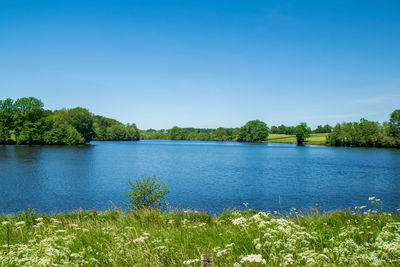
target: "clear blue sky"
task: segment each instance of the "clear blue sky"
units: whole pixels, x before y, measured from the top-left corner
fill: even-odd
[[[293,125],[304,121],[313,127],[320,124],[359,120],[362,116],[370,120],[385,121],[394,109],[400,108],[400,1],[216,1],[72,1],[28,1],[0,0],[0,99],[33,96],[40,98],[48,109],[82,106],[94,113],[117,119],[125,123],[134,122],[142,129],[153,128],[170,128],[175,125],[183,127],[237,127],[252,119],[260,119],[270,126],[280,124]]]

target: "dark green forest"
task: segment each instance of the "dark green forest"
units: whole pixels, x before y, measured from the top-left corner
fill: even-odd
[[[138,130],[135,124],[124,124],[116,120],[90,113],[87,109],[79,107],[68,109],[62,109],[53,111],[44,109],[42,101],[33,97],[25,97],[14,100],[8,98],[0,101],[0,144],[40,144],[71,145],[88,143],[93,140],[100,141],[136,141],[142,139],[195,140],[202,141],[228,141],[251,142],[267,142],[269,134],[295,135],[298,145],[306,143],[311,133],[327,133],[326,144],[332,146],[371,147],[400,147],[400,110],[393,111],[388,122],[381,123],[362,119],[358,122],[347,122],[339,123],[334,127],[327,125],[319,125],[312,131],[305,122],[293,127],[284,125],[268,127],[264,122],[257,120],[250,121],[240,128],[226,128],[220,127],[216,129],[196,128],[182,128],[175,126],[170,129],[153,130],[155,129]]]
[[[0,100],[0,144],[43,144],[66,145],[84,144],[94,140],[105,140],[128,141],[139,140],[139,132],[135,124],[131,124],[125,125],[115,120],[92,114],[86,109],[79,107],[71,109],[63,109],[54,111],[46,110],[41,100],[31,97],[24,97],[16,100],[9,99]]]
[[[391,113],[389,122],[385,122],[381,123],[364,119],[362,119],[358,122],[350,122],[338,123],[327,137],[326,144],[333,146],[363,147],[388,147],[386,148],[395,147],[400,148],[400,108]]]

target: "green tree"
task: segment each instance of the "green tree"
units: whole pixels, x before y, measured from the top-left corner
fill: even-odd
[[[238,141],[247,142],[259,142],[266,141],[268,137],[269,134],[267,125],[263,122],[258,120],[248,121],[243,127],[241,127],[238,133],[238,137],[237,139]]]
[[[16,100],[14,104],[14,123],[15,127],[14,132],[17,144],[38,144],[43,143],[43,134],[47,129],[46,118],[49,112],[44,110],[42,101],[37,99],[33,97],[24,97]]]
[[[169,139],[172,140],[186,140],[185,135],[185,133],[183,129],[179,127],[175,126],[173,128],[169,130]]]
[[[85,140],[79,132],[71,125],[66,121],[60,113],[56,113],[48,117],[48,120],[51,125],[51,129],[44,134],[44,141],[46,144],[63,145],[72,145],[81,144],[85,143]]]
[[[400,138],[400,109],[397,109],[391,113],[390,120],[390,126],[391,132],[393,137],[397,139],[398,138]]]
[[[298,146],[299,145],[303,145],[303,144],[309,136],[310,137],[311,132],[311,128],[307,126],[307,124],[303,122],[304,123],[301,123],[295,127],[295,132]]]
[[[0,144],[7,144],[12,143],[11,134],[14,129],[14,102],[12,99],[8,98],[4,100],[0,100]]]
[[[126,140],[131,141],[135,141],[140,140],[140,135],[139,131],[136,126],[136,124],[132,123],[133,124],[128,124],[126,127],[127,131]]]
[[[69,109],[65,114],[65,118],[68,122],[71,125],[82,135],[86,142],[90,142],[93,138],[95,135],[94,128],[93,126],[94,122],[93,115],[86,109],[79,107],[71,109]]]
[[[138,178],[134,183],[129,180],[130,189],[127,193],[129,197],[129,202],[127,206],[130,211],[145,209],[164,209],[167,203],[163,199],[168,192],[168,188],[167,184],[159,182],[155,176],[151,177],[146,177]]]
[[[228,135],[228,133],[226,129],[222,127],[220,127],[216,129],[213,134],[213,140],[218,141],[225,141],[229,140]]]

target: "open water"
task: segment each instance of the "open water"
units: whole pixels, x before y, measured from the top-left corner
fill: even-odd
[[[371,195],[381,199],[385,210],[392,211],[400,207],[400,150],[364,148],[342,148],[318,146],[300,146],[285,144],[251,144],[231,142],[172,141],[164,140],[143,140],[136,142],[93,142],[87,145],[77,146],[0,146],[0,213],[14,213],[30,207],[39,212],[48,213],[93,209],[102,210],[116,206],[122,209],[129,198],[126,193],[129,189],[128,180],[145,175],[155,176],[168,184],[170,191],[166,198],[170,206],[218,213],[230,208],[240,209],[244,207],[243,203],[248,203],[248,207],[264,211],[282,210],[287,211],[291,208],[304,209],[317,206],[323,210],[345,209],[363,205],[374,208],[368,200]]]

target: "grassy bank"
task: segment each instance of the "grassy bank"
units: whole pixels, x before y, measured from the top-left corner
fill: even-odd
[[[267,143],[268,142],[281,143],[285,143],[296,144],[296,137],[295,135],[275,134],[269,134]],[[306,140],[306,144],[317,145],[325,145],[326,143],[326,136],[329,134],[323,133],[321,134],[311,134],[311,136]]]
[[[294,212],[289,216],[267,214],[250,210],[227,212],[216,217],[204,213],[188,212],[175,212],[168,214],[152,211],[143,211],[131,214],[126,214],[119,211],[96,212],[94,211],[69,213],[49,216],[26,213],[8,216],[0,216],[0,266],[60,266],[94,266],[200,266],[199,258],[202,252],[210,252],[213,256],[212,266],[227,266],[296,265],[400,265],[400,220],[398,214],[359,211],[339,211],[323,215],[315,210],[306,214]]]

